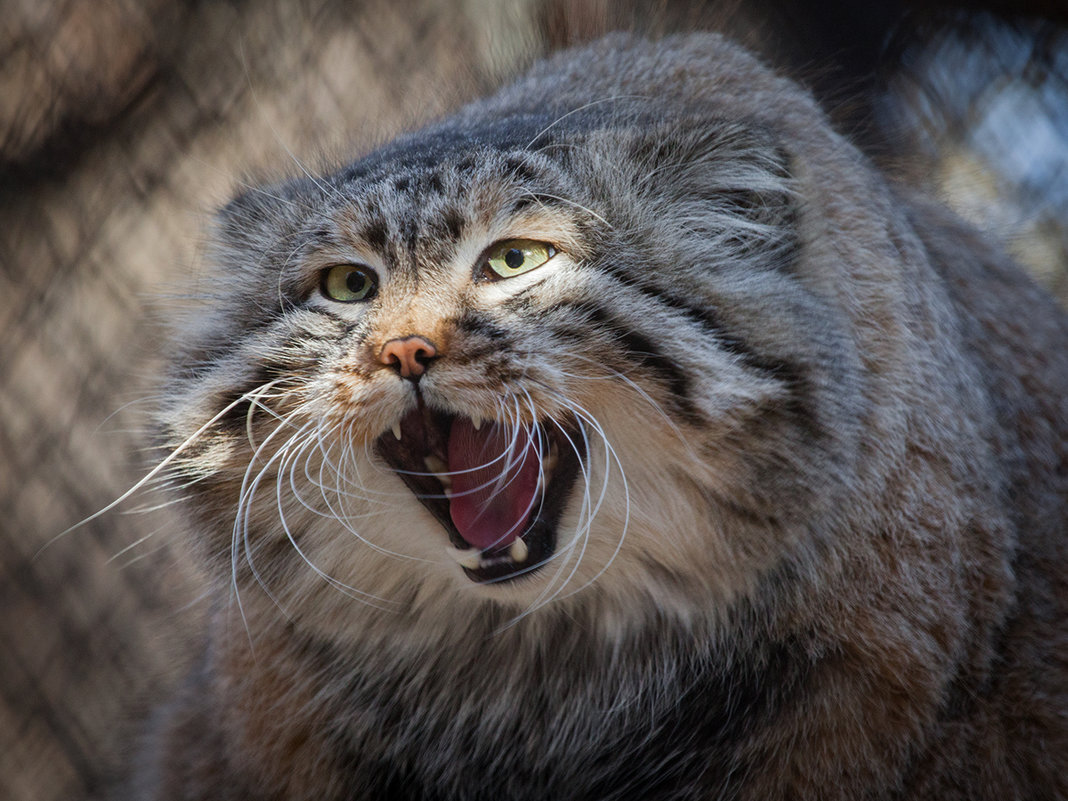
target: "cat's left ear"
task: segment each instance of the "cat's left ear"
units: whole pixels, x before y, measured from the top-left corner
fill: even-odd
[[[695,222],[708,213],[724,222],[736,221],[742,236],[747,225],[754,226],[753,232],[792,228],[795,217],[796,193],[790,167],[791,161],[786,149],[772,131],[758,123],[730,121],[704,117],[690,117],[657,124],[633,134],[627,144],[626,160],[634,169],[635,189],[649,197],[669,202],[684,214],[696,214]]]

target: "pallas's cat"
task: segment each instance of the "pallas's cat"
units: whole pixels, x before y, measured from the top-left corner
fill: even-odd
[[[208,296],[179,331],[160,421],[200,557],[214,578],[214,610],[199,666],[151,733],[137,793],[159,799],[789,799],[1065,797],[1068,784],[1068,637],[1065,624],[1068,473],[1068,329],[1063,312],[977,235],[885,178],[830,126],[809,95],[717,35],[688,35],[651,43],[619,35],[545,61],[509,88],[332,173],[244,192],[220,213]]]

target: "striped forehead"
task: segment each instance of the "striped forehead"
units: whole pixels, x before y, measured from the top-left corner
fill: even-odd
[[[391,270],[400,271],[420,269],[445,262],[449,259],[469,222],[472,211],[462,191],[462,183],[453,168],[443,167],[429,172],[400,174],[372,184],[362,189],[351,206],[340,211],[338,221],[346,237],[378,254]]]
[[[473,228],[483,228],[517,213],[548,187],[556,170],[545,154],[552,137],[544,132],[548,118],[530,116],[472,129],[432,131],[402,139],[362,159],[334,176],[331,182],[345,200],[332,215],[341,239],[376,252],[392,270],[422,270],[446,263],[455,252],[456,244]]]
[[[455,163],[417,171],[407,169],[390,176],[350,185],[343,193],[350,199],[332,214],[335,234],[348,244],[367,249],[378,255],[390,270],[405,272],[423,271],[447,264],[455,254],[458,243],[473,231],[486,230],[496,222],[513,216],[536,197],[535,172],[521,154],[506,156],[496,154],[482,160],[468,159]]]

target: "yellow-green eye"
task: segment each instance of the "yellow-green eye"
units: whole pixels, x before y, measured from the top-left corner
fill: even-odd
[[[367,300],[373,297],[377,290],[378,284],[377,274],[369,267],[362,265],[340,264],[323,271],[321,282],[322,293],[330,299],[341,302],[355,302]]]
[[[556,254],[555,248],[550,243],[521,239],[500,241],[489,248],[485,256],[483,271],[487,278],[508,278],[522,274],[541,266]]]

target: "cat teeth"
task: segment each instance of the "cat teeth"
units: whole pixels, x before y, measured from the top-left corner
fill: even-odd
[[[470,417],[472,425],[475,430],[480,430],[483,421],[480,415],[475,414]]]
[[[445,462],[440,458],[430,453],[424,459],[424,463],[428,471],[436,477],[442,486],[443,493],[446,499],[451,498],[452,492],[452,475],[448,472],[448,468]]]
[[[540,490],[543,495],[552,479],[559,455],[557,446],[554,442],[550,448],[549,453],[542,459],[541,466],[541,473]]]
[[[529,549],[523,538],[518,538],[512,542],[509,550],[509,554],[512,560],[518,563],[525,562],[529,554]]]
[[[558,461],[559,455],[559,450],[557,445],[554,441],[551,445],[548,453],[543,460],[542,464],[543,468],[550,470],[554,469]]]
[[[453,561],[461,566],[471,570],[475,570],[495,564],[503,561],[502,557],[485,557],[478,548],[461,549],[450,546],[445,548],[446,555]],[[524,563],[529,556],[529,548],[523,538],[516,538],[509,547],[508,558],[517,563]]]
[[[473,570],[478,569],[481,565],[482,561],[481,552],[475,548],[471,548],[463,550],[448,546],[445,550],[447,555],[457,563],[463,567]]]
[[[391,430],[396,440],[400,441],[402,438],[401,429],[399,421],[392,425]]]
[[[437,475],[440,479],[442,474],[447,474],[448,470],[447,464],[440,458],[435,455],[431,454],[424,457],[424,463],[429,471]]]

